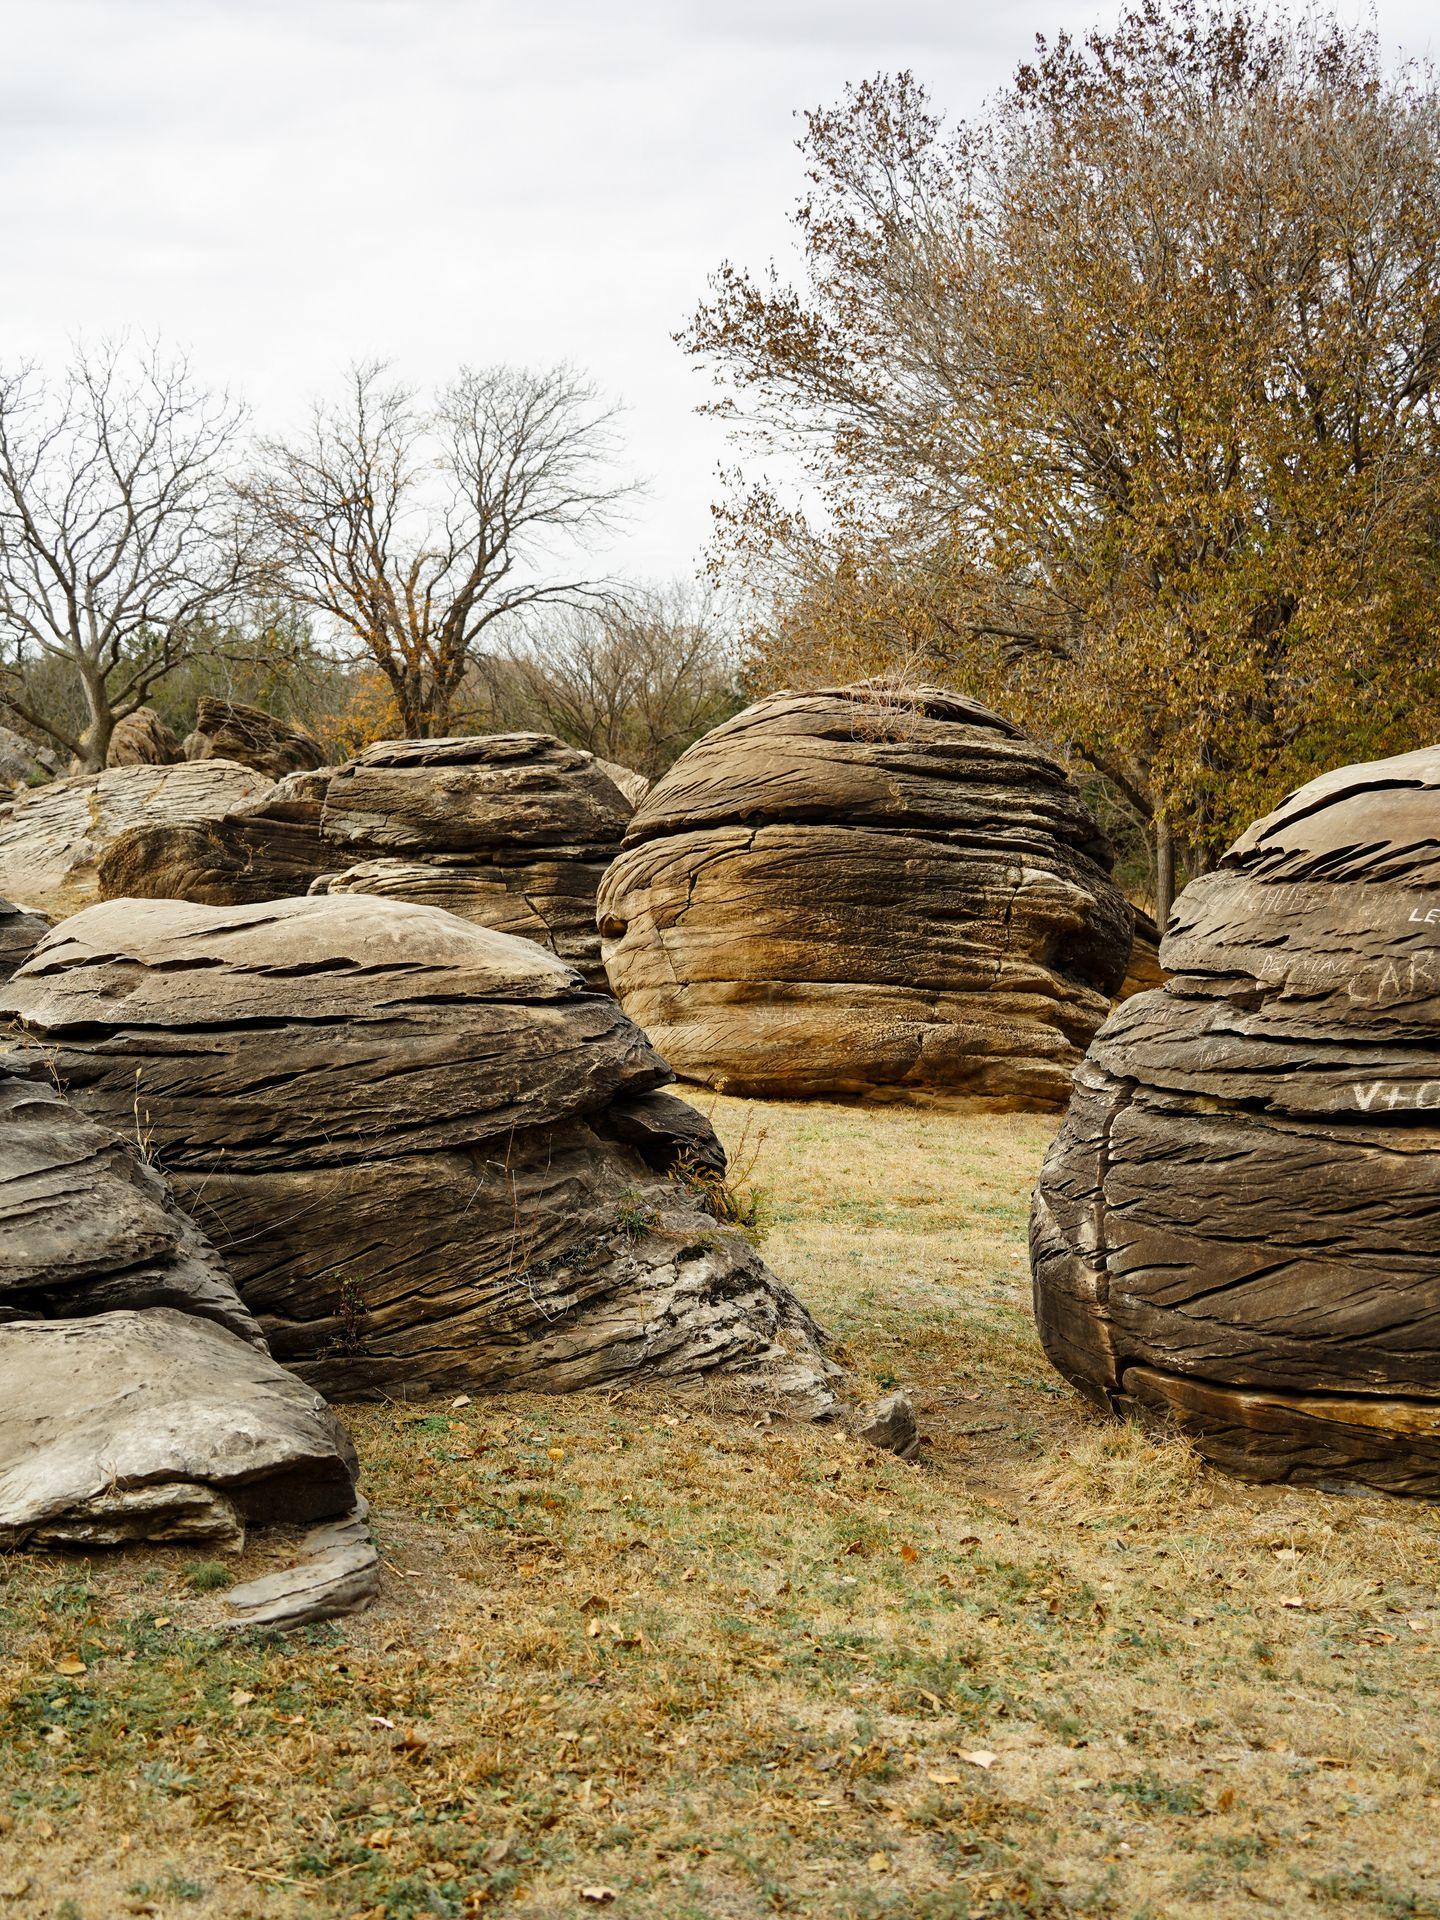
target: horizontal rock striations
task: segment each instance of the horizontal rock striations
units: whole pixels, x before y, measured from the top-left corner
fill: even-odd
[[[354,1456],[345,1435],[318,1395],[270,1359],[259,1331],[208,1241],[177,1207],[134,1143],[80,1113],[49,1084],[50,1061],[35,1049],[0,1055],[0,1545],[114,1545],[137,1539],[239,1541],[246,1521],[306,1522],[347,1512],[354,1504]]]
[[[545,951],[425,906],[340,893],[225,910],[172,902],[125,901],[92,908],[54,931],[2,994],[78,1103],[102,1120],[140,1126],[177,1194],[220,1249],[278,1356],[332,1395],[448,1387],[569,1389],[612,1379],[722,1377],[734,1388],[813,1412],[831,1399],[817,1329],[744,1240],[709,1217],[682,1176],[715,1145],[692,1111],[658,1090],[670,1074],[620,1009]]]
[[[19,794],[10,812],[0,822],[0,895],[57,919],[97,900],[100,862],[113,843],[131,827],[217,818],[268,793],[272,783],[251,769],[219,760],[196,764],[123,766],[65,779]]]
[[[544,735],[514,734],[448,740],[381,742],[342,767],[291,776],[265,797],[216,822],[166,822],[136,829],[110,850],[100,874],[101,897],[181,898],[217,905],[281,899],[312,890],[390,898],[440,907],[485,927],[537,941],[580,970],[593,986],[606,984],[595,923],[595,892],[630,817],[631,805],[597,759]]]
[[[1101,1403],[1174,1416],[1208,1457],[1246,1477],[1326,1484],[1357,1482],[1399,1493],[1440,1494],[1440,862],[1440,749],[1328,774],[1297,792],[1240,838],[1215,872],[1191,883],[1177,903],[1161,957],[1171,976],[1165,989],[1127,1000],[1101,1030],[1078,1076],[1073,1104],[1041,1174],[1031,1223],[1036,1309],[1042,1340],[1058,1368]]]
[[[781,1096],[942,1094],[997,1105],[1055,1107],[1068,1096],[1071,1072],[1123,979],[1131,944],[1131,911],[1111,881],[1109,844],[1056,761],[997,714],[961,697],[929,690],[902,699],[865,686],[766,698],[688,749],[639,806],[598,898],[603,955],[614,992],[680,1074],[731,1092]]]

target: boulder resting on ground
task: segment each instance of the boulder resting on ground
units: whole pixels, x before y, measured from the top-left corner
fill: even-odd
[[[182,757],[180,743],[169,727],[153,709],[142,706],[118,721],[112,732],[106,756],[107,767],[176,764]]]
[[[44,1055],[18,1048],[0,1056],[0,1545],[115,1545],[138,1539],[240,1541],[246,1521],[303,1523],[348,1512],[354,1505],[354,1453],[320,1396],[276,1364],[213,1249],[172,1200],[133,1142],[81,1114],[49,1085]]]
[[[1058,1369],[1103,1406],[1176,1421],[1207,1458],[1245,1477],[1440,1496],[1440,925],[1440,748],[1327,774],[1290,796],[1179,897],[1161,953],[1168,985],[1124,1002],[1095,1038],[1035,1194],[1031,1234],[1037,1322],[1046,1349]]]
[[[1110,879],[1110,846],[1058,763],[1007,721],[969,699],[929,689],[901,697],[864,685],[765,698],[691,747],[653,787],[636,812],[597,899],[602,951],[613,991],[681,1075],[732,1093],[783,1096],[947,1097],[997,1106],[1046,1107],[1064,1104],[1072,1071],[1123,979],[1131,945],[1132,912]]]
[[[171,901],[119,901],[91,908],[55,930],[0,994],[78,1104],[113,1125],[140,1125],[174,1190],[218,1247],[278,1356],[333,1396],[460,1387],[566,1390],[623,1378],[698,1381],[800,1411],[825,1412],[834,1396],[818,1329],[744,1239],[709,1215],[681,1174],[696,1156],[697,1115],[660,1091],[670,1072],[619,1008],[545,950],[425,906],[341,893],[224,910]]]

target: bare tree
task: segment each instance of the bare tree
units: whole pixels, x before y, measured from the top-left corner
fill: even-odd
[[[303,439],[265,443],[261,471],[243,488],[277,588],[324,616],[386,676],[407,735],[426,738],[447,730],[478,639],[494,622],[540,602],[583,600],[601,588],[564,564],[587,540],[612,525],[631,488],[612,477],[613,416],[587,382],[565,366],[538,373],[504,366],[463,372],[428,406],[404,385],[388,383],[384,365],[371,363],[354,368],[342,403],[317,406]]]
[[[535,727],[655,778],[689,743],[736,711],[739,705],[737,652],[730,627],[710,595],[677,583],[665,589],[632,589],[597,606],[559,609],[530,622],[522,638],[477,660],[472,683],[479,711],[491,725]]]
[[[138,707],[193,650],[206,619],[235,593],[242,563],[225,466],[244,414],[226,395],[213,396],[195,383],[185,357],[165,355],[154,342],[135,352],[118,342],[78,349],[60,384],[51,389],[31,364],[0,372],[0,704],[74,754],[85,768],[102,768],[115,722]],[[59,661],[73,671],[83,695],[85,720],[79,728],[29,697],[29,671],[40,661]]]

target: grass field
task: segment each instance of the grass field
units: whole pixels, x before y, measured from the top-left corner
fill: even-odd
[[[837,1335],[842,1356],[866,1389],[911,1386],[931,1443],[911,1466],[829,1431],[741,1424],[653,1394],[365,1410],[352,1417],[387,1568],[382,1603],[359,1620],[288,1642],[238,1642],[212,1630],[217,1586],[263,1566],[268,1548],[227,1567],[180,1552],[105,1558],[15,1557],[3,1565],[0,1917],[490,1915],[953,1917],[972,1915],[1440,1915],[1440,1721],[1436,1715],[1440,1527],[1433,1509],[1244,1487],[1202,1469],[1180,1442],[1154,1442],[1094,1418],[1047,1368],[1029,1325],[1025,1233],[1028,1191],[1051,1129],[1037,1119],[715,1102],[722,1134],[766,1128],[754,1175],[774,1198],[768,1257]]]

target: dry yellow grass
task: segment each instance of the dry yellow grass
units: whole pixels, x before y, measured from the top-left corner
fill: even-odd
[[[861,1382],[912,1386],[933,1442],[914,1466],[864,1451],[836,1432],[745,1425],[654,1394],[369,1410],[353,1416],[388,1570],[382,1604],[364,1619],[290,1643],[230,1642],[208,1627],[210,1571],[186,1555],[9,1560],[1,1599],[0,1914],[93,1920],[124,1914],[259,1916],[571,1915],[940,1919],[970,1915],[1440,1914],[1435,1688],[1440,1531],[1432,1509],[1242,1487],[1204,1470],[1181,1443],[1157,1442],[1093,1418],[1047,1369],[1028,1323],[1025,1200],[1050,1127],[1037,1119],[715,1102],[714,1117],[732,1139],[749,1117],[767,1129],[755,1173],[775,1197],[769,1257],[835,1331]]]

